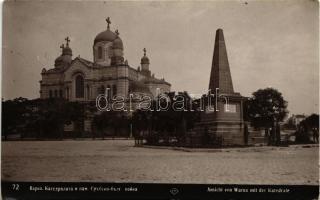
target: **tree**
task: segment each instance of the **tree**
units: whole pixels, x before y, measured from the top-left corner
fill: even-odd
[[[134,134],[135,138],[139,138],[143,136],[145,131],[147,131],[148,136],[149,135],[152,124],[152,114],[154,114],[150,111],[142,110],[138,109],[133,113],[132,117],[132,121],[134,132]]]
[[[97,131],[99,132],[102,137],[103,140],[105,136],[105,129],[109,126],[110,122],[110,116],[109,112],[102,112],[94,116],[93,121],[94,122],[92,122]],[[95,137],[95,132],[93,135],[94,139]]]
[[[106,130],[109,129],[113,128],[114,132],[113,136],[119,136],[119,130],[127,129],[128,127],[128,119],[125,113],[124,112],[114,111],[110,110],[112,111],[104,111],[99,113],[94,116],[93,121],[93,126],[95,127],[96,131],[98,131],[102,137],[102,139],[104,139]],[[93,137],[95,137],[95,133],[94,132]]]
[[[194,124],[198,120],[200,115],[197,109],[196,102],[192,100],[187,92],[171,92],[165,94],[167,98],[166,99],[158,97],[152,104],[151,111],[136,110],[133,114],[132,123],[133,121],[135,132],[143,132],[147,130],[148,136],[149,141],[152,141],[152,143],[157,143],[160,136],[163,140],[164,138],[164,143],[169,144],[169,138],[174,137],[177,141],[179,143],[183,142],[187,131],[193,128]],[[162,108],[166,107],[169,109],[158,111],[157,108],[158,103]]]
[[[18,128],[25,124],[26,117],[29,116],[25,113],[28,113],[27,106],[29,100],[25,98],[20,97],[13,100],[2,101],[2,135],[4,136],[4,140],[7,140],[8,135],[11,134],[16,133],[20,133],[23,131]]]
[[[260,89],[253,93],[251,99],[250,97],[246,103],[246,114],[252,125],[257,128],[265,128],[265,131],[268,136],[268,143],[273,145],[275,144],[279,144],[280,136],[280,131],[276,131],[279,122],[283,121],[287,114],[288,113],[287,108],[287,101],[285,101],[281,93],[277,90],[273,88],[267,88],[265,89]],[[272,128],[272,132],[269,133],[270,128]]]
[[[316,143],[318,142],[319,134],[319,115],[317,114],[312,114],[305,119],[300,122],[298,126],[298,130],[296,133],[296,142],[299,143],[310,143],[311,141],[309,135],[309,133],[311,130],[313,138],[313,142]]]
[[[38,131],[38,138],[42,137],[49,138],[56,138],[63,139],[64,127],[65,124],[70,124],[72,121],[74,124],[74,133],[79,134],[83,130],[82,125],[83,127],[84,111],[84,105],[78,102],[69,102],[64,99],[60,99],[43,99],[36,102],[38,108],[37,115],[38,116],[35,123],[36,128]],[[73,136],[76,137],[76,135]]]
[[[309,116],[305,119],[307,124],[310,129],[315,129],[319,130],[319,115],[317,114],[313,114]]]

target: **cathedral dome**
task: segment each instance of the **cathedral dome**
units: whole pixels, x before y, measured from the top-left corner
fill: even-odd
[[[54,63],[55,67],[64,66],[70,64],[72,60],[70,56],[61,55],[61,57],[60,55],[57,59],[56,57],[55,64]]]
[[[68,46],[66,46],[63,50],[63,55],[68,55],[72,56],[72,51],[70,47]]]
[[[113,32],[108,29],[107,30],[100,33],[96,36],[94,40],[94,44],[96,44],[96,43],[101,41],[112,42],[117,38],[117,35]]]
[[[63,62],[63,56],[62,55],[58,57],[55,59],[55,66],[58,66],[62,64]]]
[[[69,37],[65,38],[66,42],[66,47],[63,43],[60,47],[62,50],[62,54],[58,57],[55,60],[55,64],[53,65],[57,68],[59,68],[70,65],[72,61],[72,50],[69,46],[69,44],[70,40]]]
[[[143,56],[141,59],[141,64],[150,64],[149,59],[147,56]]]
[[[118,36],[113,42],[113,49],[119,49],[123,50],[123,45],[122,41]]]
[[[143,51],[144,51],[144,55],[141,59],[141,63],[142,65],[145,64],[150,64],[149,58],[146,56],[146,48],[144,48]]]

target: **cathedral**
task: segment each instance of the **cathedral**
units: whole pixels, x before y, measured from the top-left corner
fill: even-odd
[[[70,46],[70,41],[67,36],[66,43],[61,45],[62,52],[60,56],[55,59],[54,66],[50,69],[43,68],[41,74],[42,78],[40,82],[40,99],[55,98],[63,98],[69,101],[75,101],[86,102],[95,101],[98,95],[103,94],[110,97],[120,96],[127,100],[130,94],[139,93],[145,94],[153,98],[162,93],[169,92],[171,84],[162,79],[156,78],[149,69],[150,61],[144,48],[144,54],[141,60],[141,66],[135,69],[129,65],[127,60],[124,59],[124,46],[118,30],[112,31],[110,27],[111,21],[107,17],[107,30],[103,31],[96,36],[93,41],[93,62],[80,57],[73,58],[72,50]]]

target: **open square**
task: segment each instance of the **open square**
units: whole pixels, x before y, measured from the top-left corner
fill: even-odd
[[[220,152],[212,152],[200,151],[189,152],[166,149],[158,149],[139,147],[134,147],[134,140],[66,140],[64,141],[14,141],[2,143],[2,176],[4,181],[27,181],[72,182],[125,182],[148,183],[182,183],[233,184],[259,184],[314,185],[318,184],[318,147],[312,146],[294,146],[277,148],[273,147],[226,149]]]

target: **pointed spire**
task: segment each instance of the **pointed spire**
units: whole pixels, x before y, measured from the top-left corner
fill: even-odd
[[[216,32],[215,42],[216,42],[220,41],[225,43],[223,31],[222,29],[217,29]]]
[[[218,29],[216,32],[214,49],[211,73],[209,85],[209,89],[213,94],[216,90],[216,88],[219,88],[219,93],[222,94],[232,94],[234,93],[231,75],[228,59],[227,55],[226,46],[222,29]]]

